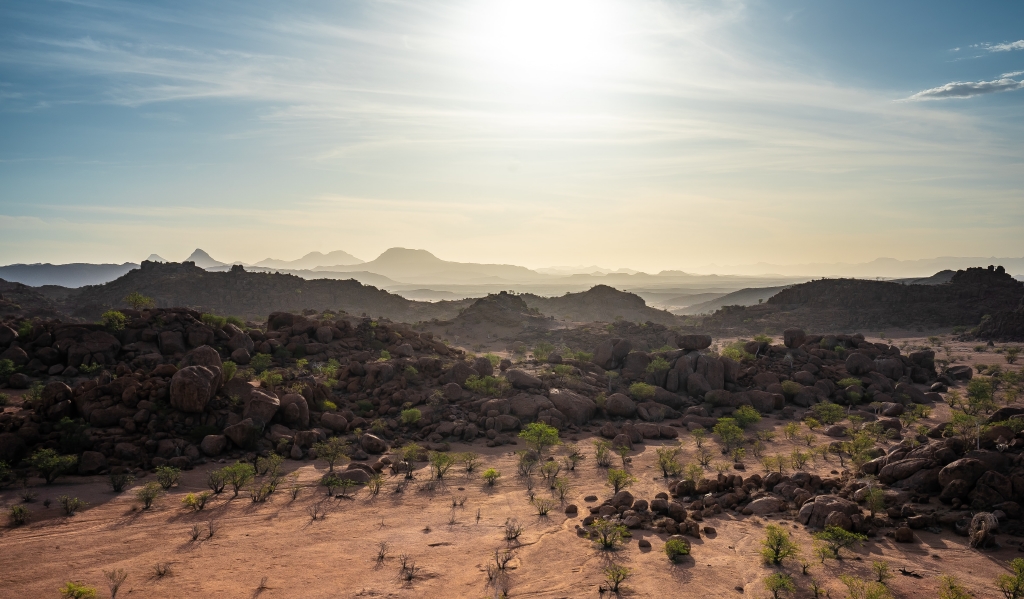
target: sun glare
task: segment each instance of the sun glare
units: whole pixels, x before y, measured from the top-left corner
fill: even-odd
[[[613,69],[618,61],[615,31],[614,11],[609,3],[598,0],[499,0],[479,4],[468,22],[471,59],[480,63],[488,72],[488,76],[518,84],[545,86],[560,82],[580,82],[597,78]]]

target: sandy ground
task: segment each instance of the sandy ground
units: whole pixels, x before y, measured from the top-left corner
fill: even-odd
[[[0,529],[0,597],[58,597],[58,587],[70,579],[98,587],[102,598],[108,596],[103,571],[122,567],[130,573],[118,597],[261,597],[497,597],[485,571],[496,549],[508,548],[502,533],[506,518],[519,518],[526,526],[512,563],[510,597],[598,597],[604,568],[613,563],[633,569],[622,597],[768,597],[760,581],[775,570],[762,565],[757,554],[765,523],[778,520],[790,529],[811,565],[809,577],[801,574],[797,559],[784,566],[798,586],[796,597],[811,597],[809,581],[813,577],[830,589],[833,599],[847,596],[838,576],[845,573],[869,579],[872,560],[883,559],[923,575],[920,580],[897,574],[889,584],[896,597],[937,598],[938,575],[954,573],[976,597],[1002,597],[993,582],[1012,558],[1023,557],[1014,538],[1001,535],[1002,549],[980,552],[967,548],[965,539],[947,531],[939,535],[917,530],[915,543],[903,545],[881,536],[846,554],[846,559],[819,564],[811,554],[810,531],[795,522],[795,513],[779,514],[767,519],[727,512],[703,522],[718,532],[693,542],[692,556],[672,565],[663,554],[664,536],[638,529],[618,551],[602,551],[574,530],[587,511],[584,497],[593,494],[603,500],[611,495],[603,469],[595,466],[590,435],[578,439],[588,457],[569,478],[573,487],[568,501],[580,506],[579,517],[567,518],[560,507],[541,518],[530,504],[524,483],[515,477],[514,447],[488,449],[481,443],[453,446],[452,451],[475,451],[483,457],[478,471],[468,477],[460,467],[448,475],[445,487],[429,492],[425,467],[403,494],[393,492],[399,477],[390,478],[377,498],[360,488],[350,499],[330,499],[327,519],[312,523],[306,509],[327,496],[316,483],[327,467],[321,462],[285,462],[285,470],[298,473],[299,496],[292,501],[288,476],[268,502],[254,505],[244,493],[232,500],[230,488],[197,514],[183,509],[181,499],[187,492],[205,490],[206,471],[222,464],[213,464],[184,473],[183,480],[149,510],[141,511],[132,491],[114,495],[103,477],[66,477],[47,487],[39,478],[31,481],[33,521],[27,526]],[[672,442],[649,442],[634,451],[629,469],[638,479],[633,495],[649,500],[667,487],[656,465],[655,448]],[[1007,368],[1002,354],[973,352],[974,344],[953,344],[958,363],[998,363]],[[781,430],[784,420],[765,418],[756,428],[774,428],[779,432],[767,453],[787,454],[806,442],[785,440]],[[88,501],[89,507],[72,517],[62,517],[56,499],[64,493]],[[411,582],[400,578],[399,555],[405,553],[419,569]],[[495,487],[485,487],[478,473],[491,466],[504,473]],[[0,507],[21,503],[21,488],[0,490]],[[807,469],[824,475],[840,468],[836,459],[809,463]],[[689,433],[681,433],[684,462],[692,461],[696,448]],[[385,540],[392,549],[382,564],[376,564],[376,546]],[[925,425],[948,417],[948,408],[940,404]],[[763,471],[755,458],[748,456],[746,474]],[[197,542],[188,540],[194,523],[205,529]],[[157,563],[169,564],[169,573],[161,577],[153,572]],[[548,491],[537,476],[536,496],[544,497]],[[466,497],[463,508],[451,508],[455,497]],[[638,539],[650,540],[652,549],[638,549]],[[211,539],[205,530],[211,520],[217,528]],[[136,487],[155,478],[150,474],[135,482]],[[907,340],[913,347],[927,340]]]

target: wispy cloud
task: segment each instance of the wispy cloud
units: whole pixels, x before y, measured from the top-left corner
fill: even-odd
[[[985,49],[991,52],[1003,52],[1017,50],[1024,50],[1024,39],[1012,42],[1004,42],[1004,43],[988,45],[984,46]]]
[[[909,101],[937,100],[948,99],[963,99],[983,95],[1016,90],[1024,88],[1024,81],[1018,81],[1009,77],[1021,74],[1017,73],[1008,73],[998,80],[973,82],[953,82],[916,93],[905,99]]]

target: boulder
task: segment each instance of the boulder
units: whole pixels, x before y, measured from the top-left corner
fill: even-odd
[[[238,331],[232,336],[226,344],[229,350],[233,352],[238,349],[245,349],[251,355],[255,349],[254,342],[250,336],[244,332]]]
[[[204,411],[208,403],[215,395],[220,382],[221,374],[220,368],[216,366],[188,366],[177,371],[171,379],[169,393],[171,407],[180,411],[194,413],[200,413]]]
[[[307,401],[302,395],[294,393],[289,393],[280,398],[280,412],[284,423],[292,428],[301,429],[305,429],[309,427],[309,409]]]
[[[207,456],[214,457],[226,451],[228,438],[224,435],[206,435],[200,443],[200,450]]]
[[[364,433],[359,440],[360,447],[365,451],[370,454],[378,455],[386,453],[388,449],[388,445],[385,441],[374,435],[369,433]]]
[[[225,427],[224,431],[224,435],[240,448],[247,449],[253,446],[262,433],[264,427],[257,423],[251,418],[245,418],[239,423]]]
[[[710,335],[698,334],[676,336],[676,342],[677,346],[686,351],[694,351],[709,348],[712,342],[712,338]]]
[[[985,472],[991,469],[989,465],[982,461],[971,458],[961,458],[943,467],[939,474],[939,483],[942,487],[946,487],[954,480],[964,480],[971,488],[980,479]]]
[[[901,526],[896,529],[894,533],[894,541],[901,543],[909,543],[913,542],[914,538],[913,530],[906,526]]]
[[[464,387],[467,380],[471,376],[479,376],[479,372],[474,369],[467,363],[461,360],[454,363],[450,372],[450,381]]]
[[[543,410],[548,410],[554,407],[552,403],[545,396],[541,395],[525,393],[519,393],[508,400],[508,404],[511,414],[522,420],[529,421],[536,419],[539,413]]]
[[[627,396],[621,393],[615,393],[608,397],[605,403],[605,411],[610,417],[619,418],[632,418],[636,413],[637,407],[635,402]]]
[[[330,430],[341,433],[345,432],[348,427],[348,422],[346,418],[339,414],[331,412],[326,412],[321,415],[320,420],[321,425]]]
[[[180,367],[183,368],[189,366],[201,366],[222,368],[223,364],[220,356],[217,350],[207,345],[203,345],[191,350],[181,359]]]
[[[710,385],[704,375],[696,372],[688,375],[686,382],[686,388],[688,395],[696,397],[702,397],[708,392],[712,390]]]
[[[84,451],[79,459],[78,466],[78,473],[81,475],[89,475],[96,474],[108,468],[107,458],[102,453],[94,451]]]
[[[508,369],[505,374],[506,378],[513,387],[519,389],[540,389],[543,385],[541,379],[522,370],[518,369]]]
[[[945,373],[948,377],[954,380],[971,380],[973,376],[973,370],[971,366],[967,365],[956,365],[948,368]]]
[[[158,337],[159,349],[163,355],[183,354],[186,350],[186,346],[183,333],[178,331],[162,331]]]
[[[806,341],[806,334],[801,328],[786,328],[783,333],[783,338],[784,344],[787,348],[794,349],[803,345]]]
[[[254,389],[245,405],[243,412],[243,418],[257,420],[265,425],[269,423],[277,412],[281,405],[278,397],[274,394],[262,389]]]
[[[994,535],[998,530],[999,521],[992,513],[986,512],[982,512],[974,515],[972,519],[968,530],[969,542],[970,547],[975,548],[983,548],[993,546],[995,543]]]
[[[798,513],[798,521],[813,528],[824,528],[826,520],[831,513],[839,512],[847,516],[860,515],[860,509],[855,502],[833,495],[820,495],[810,501],[805,502]]]
[[[874,370],[875,364],[867,355],[855,352],[849,355],[846,359],[845,364],[846,369],[851,375],[858,376],[864,375]]]
[[[753,501],[744,508],[743,513],[750,515],[763,515],[780,512],[786,510],[786,502],[779,498],[767,496],[757,499]]]
[[[549,393],[549,399],[556,409],[565,415],[569,422],[579,426],[584,424],[592,418],[596,410],[596,405],[593,400],[578,394],[572,391],[561,389],[552,389]]]
[[[232,351],[230,356],[232,361],[239,365],[248,365],[251,360],[251,353],[243,348],[239,348],[233,351]]]

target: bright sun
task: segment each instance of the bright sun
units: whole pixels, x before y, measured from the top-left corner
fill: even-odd
[[[535,86],[548,85],[558,82],[581,82],[598,76],[612,67],[616,59],[613,10],[604,0],[496,0],[480,3],[474,11],[468,24],[471,59],[479,62],[487,69],[490,76],[512,83]]]

